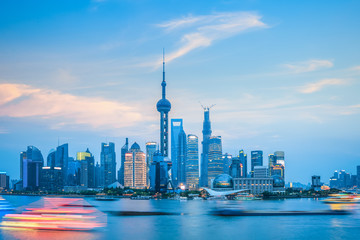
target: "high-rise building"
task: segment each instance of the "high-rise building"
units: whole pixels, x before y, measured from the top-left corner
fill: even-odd
[[[56,151],[55,149],[51,149],[49,153],[48,152],[47,161],[47,166],[51,167],[55,167],[56,157]]]
[[[62,174],[63,184],[66,185],[66,180],[68,165],[68,157],[69,159],[68,150],[68,143],[61,145],[56,148],[55,159],[55,167],[60,167],[62,170]]]
[[[150,173],[149,175],[151,163],[153,162],[153,158],[154,154],[156,151],[157,143],[155,142],[147,142],[146,145],[146,161],[148,177],[147,179],[148,183],[147,185],[150,185]]]
[[[229,176],[230,172],[230,167],[232,163],[232,155],[231,155],[227,153],[226,153],[222,156],[223,162],[223,172],[224,174],[228,174]]]
[[[321,185],[322,187],[320,180],[320,176],[318,176],[314,175],[313,177],[312,175],[312,183],[311,188],[312,188],[316,191],[320,191],[321,189]]]
[[[170,101],[166,99],[166,91],[165,70],[165,63],[164,54],[163,57],[163,79],[161,84],[162,88],[162,99],[160,99],[157,103],[157,109],[159,113],[160,111],[160,150],[161,154],[165,157],[168,157],[168,114],[171,110],[171,106]]]
[[[360,166],[357,166],[357,188],[360,188]]]
[[[66,179],[67,185],[68,186],[76,186],[80,185],[80,171],[81,165],[80,161],[75,160],[73,157],[69,157],[68,160],[67,181]]]
[[[186,179],[186,187],[191,190],[198,189],[199,185],[199,156],[198,143],[198,139],[197,135],[189,134],[187,140],[187,154],[185,167]]]
[[[0,172],[0,191],[7,190],[11,189],[10,188],[10,184],[9,186],[10,180],[10,179],[8,175],[7,176],[6,172]]]
[[[204,107],[204,116],[203,129],[202,131],[203,135],[202,148],[201,161],[201,165],[200,172],[201,170],[200,179],[200,185],[201,187],[205,187],[210,186],[208,183],[208,176],[209,146],[209,142],[212,131],[211,132],[210,112],[210,107]]]
[[[179,133],[178,137],[178,141],[177,158],[177,181],[175,184],[173,181],[174,186],[176,186],[185,185],[186,181],[186,168],[187,148],[187,138],[186,134],[184,130],[183,130]],[[174,164],[173,162],[173,166],[174,168]]]
[[[285,168],[285,155],[283,151],[276,151],[274,154],[275,159],[276,163],[276,164],[280,164],[284,166]]]
[[[209,144],[208,165],[208,186],[211,186],[211,181],[217,176],[223,173],[222,149],[221,137],[219,136],[211,136],[209,140]]]
[[[254,171],[254,167],[257,166],[263,166],[263,151],[259,150],[255,150],[257,151],[251,151],[251,176],[254,177],[253,175]]]
[[[183,130],[183,120],[181,119],[171,119],[171,159],[172,163],[171,174],[172,182],[176,188],[177,185],[178,187],[179,172],[179,168],[178,170],[179,165],[178,161],[179,141],[179,135]]]
[[[242,163],[241,162],[240,157],[233,157],[231,163],[229,170],[229,175],[233,178],[243,178],[244,176],[244,168]]]
[[[239,152],[240,165],[241,163],[242,167],[242,170],[243,168],[242,174],[241,176],[245,178],[248,176],[248,169],[247,158],[247,154],[244,153],[244,150],[241,149]]]
[[[265,166],[254,166],[254,172],[253,177],[256,178],[268,178],[268,172],[269,172],[267,167]]]
[[[95,187],[95,161],[93,156],[89,150],[88,148],[85,152],[78,152],[77,155],[77,159],[80,163],[80,186],[88,187],[92,188]]]
[[[161,153],[160,151],[156,151],[153,155],[153,161],[151,162],[149,174],[150,182],[150,189],[156,192],[157,193],[163,193],[167,191],[167,187],[169,182],[169,178],[168,174],[169,168],[168,162],[164,161],[164,157]]]
[[[276,164],[276,160],[274,154],[269,154],[268,159],[268,165],[269,169],[272,169],[270,168]]]
[[[42,191],[55,192],[59,192],[62,190],[63,186],[63,181],[62,176],[63,178],[63,172],[61,168],[62,167],[45,166],[47,167],[42,167],[41,175],[40,180],[40,187]]]
[[[20,177],[23,181],[23,188],[27,190],[38,190],[40,186],[40,177],[42,168],[44,164],[43,155],[42,157],[41,151],[37,148],[33,146],[28,146],[26,151],[20,153],[21,166],[21,173]]]
[[[129,147],[128,143],[128,139],[127,137],[124,145],[121,149],[121,164],[118,174],[118,180],[120,184],[124,185],[124,167],[125,159],[125,155],[128,151],[129,150],[128,146]]]
[[[98,161],[95,166],[95,187],[97,187],[101,186],[101,167]]]
[[[105,187],[115,182],[116,180],[116,159],[115,148],[115,144],[111,142],[108,143],[110,144],[102,143],[101,144],[101,185]]]
[[[124,177],[124,186],[126,187],[142,189],[147,187],[147,174],[146,157],[145,153],[142,152],[139,145],[135,142],[131,147],[129,151],[125,154]]]

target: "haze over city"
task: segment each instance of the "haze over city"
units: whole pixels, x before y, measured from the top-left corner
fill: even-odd
[[[286,181],[309,183],[313,174],[321,175],[325,183],[337,168],[354,174],[359,161],[360,117],[359,77],[360,73],[359,35],[358,26],[360,19],[358,12],[360,2],[354,1],[300,2],[281,1],[275,5],[268,1],[253,1],[183,2],[109,1],[56,2],[36,1],[16,3],[7,1],[0,5],[0,146],[1,166],[13,179],[19,176],[19,153],[31,144],[40,149],[44,156],[59,143],[69,143],[69,156],[75,156],[76,152],[90,149],[96,161],[100,161],[100,142],[114,141],[118,153],[127,136],[131,144],[136,141],[143,149],[146,141],[159,141],[159,115],[155,107],[161,94],[162,52],[165,47],[167,96],[173,106],[168,118],[183,118],[186,133],[201,136],[203,113],[201,106],[216,104],[211,110],[212,135],[221,135],[223,152],[236,155],[241,148],[248,154],[253,150],[264,150],[264,157],[278,150],[286,153]]]

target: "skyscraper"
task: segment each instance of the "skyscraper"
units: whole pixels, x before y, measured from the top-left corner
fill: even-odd
[[[274,155],[275,154],[269,154],[268,157],[268,166],[270,170],[272,166],[276,164],[276,159]]]
[[[124,175],[124,186],[127,187],[142,189],[147,187],[147,173],[146,158],[145,153],[142,152],[139,145],[135,142],[131,147],[129,151],[125,154]]]
[[[83,186],[92,188],[95,187],[95,163],[94,158],[88,148],[85,152],[78,152],[77,155],[77,159],[80,163],[80,185]]]
[[[222,156],[223,160],[223,173],[225,174],[229,174],[230,172],[230,168],[232,161],[232,155],[227,153],[226,153]]]
[[[254,171],[254,167],[257,166],[263,166],[263,151],[259,150],[255,150],[257,151],[251,151],[251,175],[253,178]]]
[[[62,177],[63,173],[61,167],[47,166],[42,168],[40,180],[40,186],[41,190],[45,191],[54,192],[58,192],[62,190],[63,184]]]
[[[38,190],[40,186],[40,180],[41,172],[44,162],[43,157],[40,150],[37,148],[33,146],[28,146],[26,151],[20,153],[21,166],[21,173],[20,177],[23,181],[23,188],[29,190]]]
[[[163,193],[167,191],[167,186],[169,182],[169,178],[168,173],[169,167],[168,162],[164,161],[164,157],[161,153],[160,151],[156,151],[153,155],[153,160],[150,166],[149,176],[150,180],[150,188],[157,193]]]
[[[239,155],[240,163],[242,166],[242,172],[241,176],[244,178],[246,178],[248,175],[248,169],[247,158],[247,154],[244,153],[244,150],[241,149],[239,152]]]
[[[178,167],[179,167],[178,159],[179,139],[179,135],[183,130],[183,120],[181,119],[171,119],[171,158],[172,164],[171,173],[172,181],[175,187],[178,186],[179,171]]]
[[[243,165],[242,165],[239,157],[233,157],[232,159],[232,163],[231,163],[229,171],[229,175],[233,178],[243,178],[243,174],[244,170],[243,169]]]
[[[285,158],[284,154],[285,155],[283,151],[277,151],[274,153],[275,161],[276,159],[276,164],[280,164],[284,166],[285,166],[285,161],[284,156]]]
[[[66,180],[68,165],[68,156],[69,158],[68,151],[68,143],[61,145],[56,148],[55,159],[55,167],[61,167],[62,171],[62,174],[63,184],[66,185]]]
[[[185,167],[186,177],[186,185],[189,190],[198,189],[199,183],[199,158],[198,143],[198,139],[197,135],[189,134],[187,140],[187,154]]]
[[[161,153],[164,157],[168,157],[168,114],[171,110],[171,106],[170,102],[166,99],[166,91],[165,70],[165,63],[164,54],[163,57],[163,78],[161,86],[162,86],[162,99],[160,99],[157,103],[157,109],[159,113],[160,111],[160,149]]]
[[[212,132],[211,129],[210,115],[209,114],[210,108],[208,107],[204,107],[204,113],[203,132],[202,130],[203,136],[202,146],[201,163],[200,186],[203,187],[207,187],[208,185],[208,167],[209,147],[209,140]]]
[[[121,149],[121,164],[120,169],[118,173],[118,180],[120,184],[124,185],[124,167],[125,159],[125,155],[128,151],[128,139],[127,137],[124,145]]]
[[[51,149],[47,157],[47,166],[51,167],[55,167],[56,151],[53,149]]]
[[[147,172],[148,176],[147,181],[148,181],[148,185],[150,185],[149,178],[150,176],[149,171],[150,173],[150,168],[152,161],[153,163],[153,158],[154,154],[156,151],[156,142],[147,142],[146,145],[146,156]]]
[[[223,173],[222,148],[221,137],[219,136],[211,136],[209,140],[209,144],[208,165],[208,186],[211,186],[211,180],[216,178],[215,177]]]
[[[110,144],[102,143],[101,144],[101,180],[102,186],[106,187],[116,181],[116,159],[115,148],[115,144],[111,142],[108,143]]]
[[[182,129],[178,136],[178,140],[177,159],[177,180],[176,185],[173,182],[174,186],[179,186],[181,184],[185,185],[186,181],[186,169],[185,167],[187,155],[187,137],[185,131]],[[174,167],[174,162],[173,165]]]

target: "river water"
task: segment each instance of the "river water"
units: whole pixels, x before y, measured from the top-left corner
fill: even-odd
[[[298,199],[255,201],[220,201],[190,200],[186,201],[172,200],[139,200],[121,199],[117,201],[97,201],[93,198],[85,198],[86,202],[93,205],[103,213],[105,226],[99,229],[86,232],[64,231],[32,230],[16,230],[0,229],[0,238],[5,239],[73,239],[77,240],[88,239],[159,239],[163,240],[168,239],[323,239],[360,239],[360,210],[357,205],[347,206],[354,214],[342,216],[279,216],[245,217],[226,217],[214,216],[210,214],[212,210],[227,207],[255,210],[283,211],[288,210],[307,210],[312,211],[329,209],[329,206],[316,199]],[[42,197],[32,196],[3,196],[14,208],[25,206],[42,199]],[[108,211],[136,211],[173,213],[177,215],[144,216],[114,216]]]

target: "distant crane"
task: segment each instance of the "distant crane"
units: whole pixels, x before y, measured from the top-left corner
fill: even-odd
[[[199,102],[201,106],[204,110],[209,110],[217,104],[210,105],[212,106],[208,107],[210,106],[203,106],[200,101]]]

